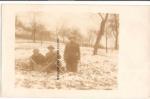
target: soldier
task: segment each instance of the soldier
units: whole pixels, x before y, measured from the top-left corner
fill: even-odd
[[[45,62],[45,58],[41,53],[40,54],[38,49],[34,49],[33,52],[33,54],[30,59],[31,59],[30,64],[33,70],[37,70],[38,68],[38,66],[40,66],[44,64]]]
[[[79,45],[76,41],[76,40],[75,36],[72,36],[69,38],[70,42],[66,44],[64,54],[64,58],[66,65],[67,71],[72,72],[77,72],[77,66],[80,59],[80,49]]]
[[[50,45],[50,46],[47,47],[49,51],[46,53],[46,62],[49,62],[47,63],[54,61],[52,60],[57,60],[57,54],[54,50],[54,47]]]
[[[60,60],[57,60],[61,58],[59,54],[55,51],[53,45],[52,47],[51,45],[47,47],[49,51],[46,55],[46,60],[47,68],[48,72],[55,71],[57,70],[58,61]]]

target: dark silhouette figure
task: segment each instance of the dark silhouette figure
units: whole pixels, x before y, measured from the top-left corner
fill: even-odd
[[[66,44],[64,54],[64,59],[66,64],[66,68],[68,72],[77,72],[78,69],[77,68],[78,62],[79,64],[80,56],[80,49],[79,45],[76,41],[76,40],[75,36],[72,36],[69,38],[70,42]]]

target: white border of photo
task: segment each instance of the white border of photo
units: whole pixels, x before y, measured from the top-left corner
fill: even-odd
[[[45,97],[74,98],[78,98],[80,99],[85,98],[89,99],[94,98],[120,98],[147,98],[150,94],[149,84],[150,68],[149,60],[150,56],[149,51],[148,53],[150,47],[148,43],[149,42],[150,30],[149,25],[150,27],[150,6],[123,6],[124,4],[110,3],[92,2],[92,4],[85,2],[58,2],[25,2],[18,5],[13,5],[3,4],[2,9],[2,95],[9,97]],[[98,90],[100,91],[94,90],[67,90],[50,90],[24,89],[26,88],[21,89],[15,88],[14,84],[15,76],[14,66],[15,66],[15,24],[14,25],[15,20],[15,16],[16,12],[21,11],[29,11],[30,9],[41,10],[46,11],[46,9],[51,8],[57,6],[57,12],[64,6],[59,4],[68,4],[71,8],[71,4],[73,4],[71,9],[66,9],[67,12],[71,11],[96,12],[101,12],[118,13],[120,20],[120,35],[119,40],[120,38],[119,46],[120,44],[119,51],[119,64],[118,85],[119,85],[117,90]],[[28,5],[26,4],[47,4],[45,5]],[[58,3],[59,5],[53,5]],[[43,6],[40,9],[39,6]]]

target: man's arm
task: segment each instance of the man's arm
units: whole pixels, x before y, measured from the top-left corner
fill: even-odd
[[[33,64],[34,65],[38,65],[33,59],[31,55],[30,60]]]

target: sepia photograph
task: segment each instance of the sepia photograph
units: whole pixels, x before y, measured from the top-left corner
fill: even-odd
[[[78,99],[89,98],[100,99],[98,98],[107,99],[137,98],[149,97],[149,76],[150,72],[149,61],[149,43],[150,23],[149,18],[150,6],[144,6],[108,4],[105,5],[97,2],[94,4],[86,4],[82,3],[73,4],[69,3],[55,4],[6,4],[2,5],[2,58],[2,76],[1,95],[5,97],[16,97],[51,98],[74,98]]]
[[[67,13],[63,11],[58,12],[53,11],[49,12],[39,11],[35,11],[31,10],[27,12],[17,12],[15,16],[15,87],[18,88],[41,89],[54,89],[77,90],[114,90],[118,88],[118,63],[119,41],[119,13],[88,12],[73,12]]]

